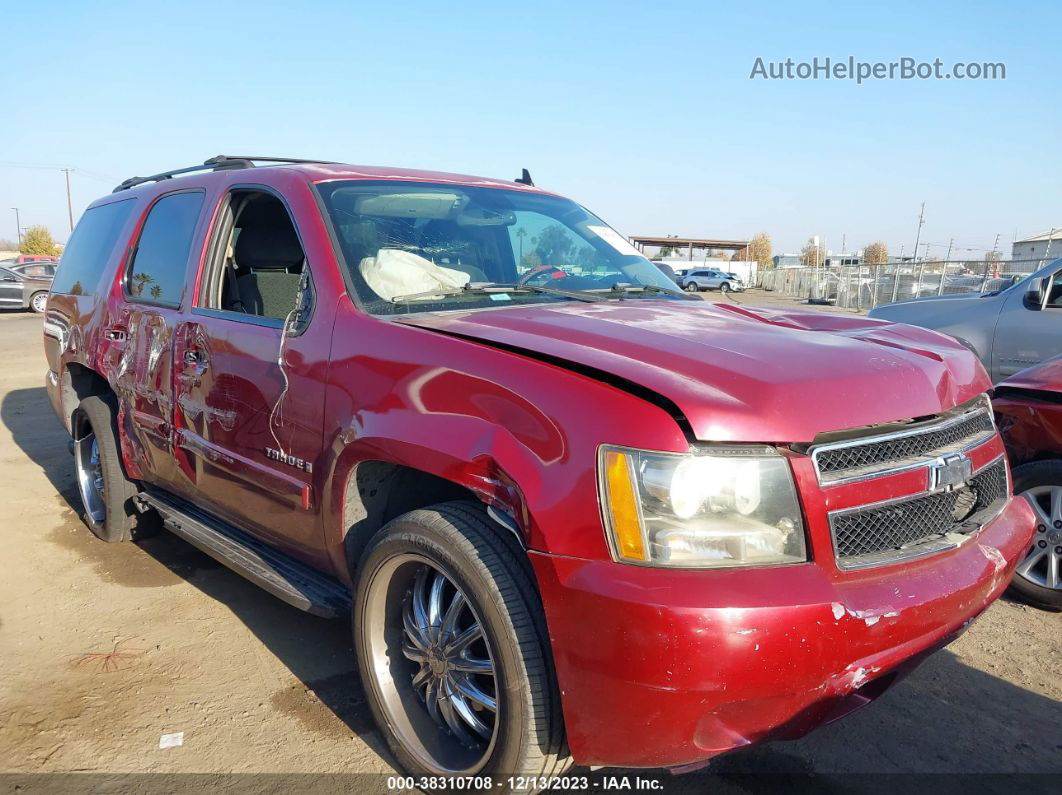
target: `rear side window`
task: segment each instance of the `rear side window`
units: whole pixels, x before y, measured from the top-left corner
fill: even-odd
[[[115,247],[118,237],[135,205],[135,199],[132,198],[91,208],[84,213],[65,248],[51,288],[51,292],[81,295],[94,293],[104,269]]]
[[[187,262],[204,196],[202,192],[188,192],[165,196],[154,204],[149,213],[133,255],[126,287],[129,297],[136,301],[174,307],[179,306],[184,289]]]

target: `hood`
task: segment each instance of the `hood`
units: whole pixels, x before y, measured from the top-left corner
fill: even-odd
[[[394,321],[512,348],[607,373],[662,396],[679,408],[697,439],[708,441],[778,442],[811,442],[817,434],[939,413],[988,390],[990,382],[979,361],[959,343],[933,331],[857,317],[823,313],[792,312],[697,302],[636,299],[595,303],[565,303],[439,314],[425,313],[397,316]]]
[[[1018,372],[998,384],[997,390],[1005,388],[1021,389],[1050,392],[1062,392],[1062,354]]]

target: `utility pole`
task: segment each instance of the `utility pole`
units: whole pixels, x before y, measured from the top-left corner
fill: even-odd
[[[17,236],[19,248],[21,248],[21,227],[19,215],[19,210],[16,206],[11,208],[15,213],[16,217],[16,226]]]
[[[949,245],[946,257],[945,258],[945,263],[949,262],[954,243],[954,238],[950,238]]]
[[[69,228],[72,233],[74,226],[72,210],[71,192],[70,183],[70,172],[74,169],[68,168],[60,169],[65,173],[66,183],[66,189],[68,208]]]
[[[917,259],[918,249],[920,238],[921,229],[924,224],[924,214],[925,202],[923,201],[921,205],[915,244],[914,246],[913,253],[914,258]]]

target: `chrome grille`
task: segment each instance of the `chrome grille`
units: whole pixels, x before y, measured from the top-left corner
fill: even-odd
[[[944,537],[953,533],[966,534],[974,531],[995,512],[1002,508],[1009,491],[1005,461],[1001,457],[979,471],[963,486],[953,490],[915,496],[831,514],[830,521],[837,560],[840,568],[856,568],[918,555],[951,545]]]
[[[868,436],[852,440],[814,445],[809,450],[815,464],[820,481],[825,484],[876,476],[890,472],[921,465],[947,453],[968,449],[987,440],[996,432],[989,405],[983,399],[973,407],[951,416],[945,415],[917,427],[888,434]]]

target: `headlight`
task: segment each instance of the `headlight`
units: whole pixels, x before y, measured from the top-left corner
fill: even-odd
[[[599,453],[599,483],[605,525],[613,555],[618,561],[645,565],[683,567],[732,567],[804,562],[807,558],[801,513],[788,463],[774,448],[766,446],[719,446],[684,454],[658,453],[603,445]]]

